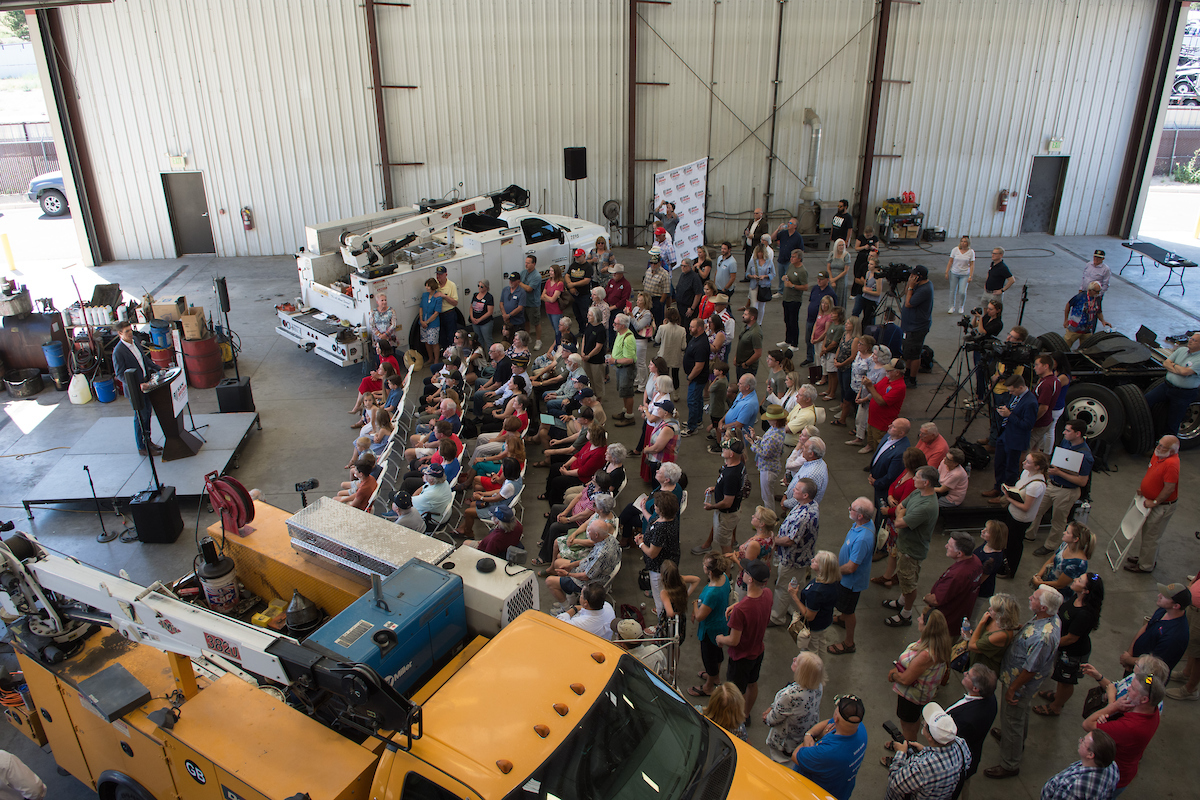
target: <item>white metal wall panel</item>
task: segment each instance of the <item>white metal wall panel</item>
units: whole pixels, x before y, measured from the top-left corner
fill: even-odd
[[[1063,153],[1070,157],[1055,233],[1065,236],[1105,233],[1126,147],[1153,16],[1154,0],[924,0],[920,6],[895,5],[886,78],[913,81],[910,86],[884,85],[877,152],[901,158],[876,160],[872,206],[907,189],[916,192],[930,224],[946,227],[950,235],[1009,236],[1019,234],[1024,197],[1034,156],[1044,155],[1051,136],[1065,139]],[[996,212],[997,194],[1003,188],[1017,191],[1007,213]]]
[[[601,205],[609,199],[623,200],[625,180],[626,3],[591,0],[509,0],[489,3],[476,0],[415,0],[410,8],[382,7],[378,11],[381,64],[384,85],[413,85],[419,88],[388,90],[386,112],[391,162],[418,162],[422,165],[392,168],[394,192],[399,204],[425,197],[441,197],[459,186],[464,197],[517,184],[531,191],[531,208],[549,213],[573,214],[575,187],[564,178],[563,148],[575,146],[587,147],[588,179],[579,182],[579,215],[602,223]]]
[[[179,4],[164,0],[132,0],[126,3],[62,9],[68,52],[79,90],[88,144],[96,164],[99,198],[117,259],[174,257],[174,247],[160,174],[171,171],[168,155],[188,154],[187,169],[203,172],[217,255],[234,256],[288,253],[301,242],[304,224],[376,210],[380,191],[361,8],[344,0],[301,0],[248,4],[232,0]],[[238,214],[243,205],[253,209],[255,230],[245,232]]]

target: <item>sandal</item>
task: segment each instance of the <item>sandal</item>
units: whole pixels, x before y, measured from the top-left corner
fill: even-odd
[[[883,745],[884,749],[890,752],[895,752],[895,743],[893,740],[889,740]]]
[[[911,616],[907,617],[898,614],[891,617],[885,618],[884,623],[889,627],[905,627],[913,625],[913,619]]]
[[[540,494],[537,499],[543,501],[547,500],[547,495],[545,494]]]
[[[1032,710],[1037,714],[1041,716],[1053,717],[1057,717],[1061,715],[1061,712],[1054,712],[1051,707],[1047,705],[1037,705],[1039,706],[1034,706]]]
[[[687,689],[688,696],[697,697],[711,697],[711,694],[704,692],[702,687],[693,686]]]
[[[1036,696],[1044,699],[1052,703],[1054,702],[1055,698],[1055,692],[1049,691],[1037,691]]]
[[[870,583],[885,587],[890,587],[898,585],[898,578],[895,576],[890,577],[882,576],[877,576],[877,577],[870,579]]]
[[[535,558],[530,562],[531,566],[543,566],[548,564],[549,562],[543,560],[539,558]]]
[[[847,646],[843,643],[837,643],[828,646],[826,649],[828,653],[835,655],[841,655],[856,653],[856,647],[853,645]]]
[[[890,769],[890,766],[895,756],[883,756],[880,761],[881,765],[885,767]]]
[[[828,394],[822,394],[821,399],[825,401],[833,401],[837,398]]]
[[[899,610],[903,608],[903,603],[896,599],[889,599],[881,602],[882,607],[894,610]]]
[[[549,467],[551,463],[547,460],[543,459],[543,460],[533,463],[532,466],[537,467]]]
[[[831,425],[835,426],[846,427],[846,422],[836,419],[831,419],[830,422]]]
[[[639,457],[642,455],[642,451],[638,450],[630,451],[627,454],[628,457]]]

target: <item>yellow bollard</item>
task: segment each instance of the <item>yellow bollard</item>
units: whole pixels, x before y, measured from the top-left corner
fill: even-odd
[[[1198,217],[1196,227],[1194,233],[1194,238],[1200,239],[1200,217]]]
[[[7,270],[11,272],[16,272],[15,261],[7,234],[0,234],[0,243],[2,245],[7,265]],[[1197,236],[1200,237],[1200,232]]]

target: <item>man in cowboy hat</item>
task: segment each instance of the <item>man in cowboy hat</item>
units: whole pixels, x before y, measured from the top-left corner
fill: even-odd
[[[661,249],[657,246],[651,248],[649,252],[649,261],[643,281],[642,291],[651,298],[651,311],[656,325],[662,325],[665,308],[671,289],[670,276],[664,268]]]

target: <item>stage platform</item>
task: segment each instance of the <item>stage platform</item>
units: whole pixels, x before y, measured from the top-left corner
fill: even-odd
[[[139,456],[133,446],[133,416],[100,418],[58,461],[22,502],[29,518],[33,519],[32,506],[87,501],[93,497],[85,466],[89,466],[98,499],[119,502],[126,501],[154,484],[148,456]],[[224,475],[236,459],[242,446],[253,428],[261,429],[257,412],[195,415],[196,434],[204,440],[203,447],[192,457],[163,462],[156,456],[154,465],[162,486],[174,486],[178,497],[198,497],[204,493],[204,475],[216,471]],[[152,441],[162,442],[163,436],[157,419],[152,419]]]

